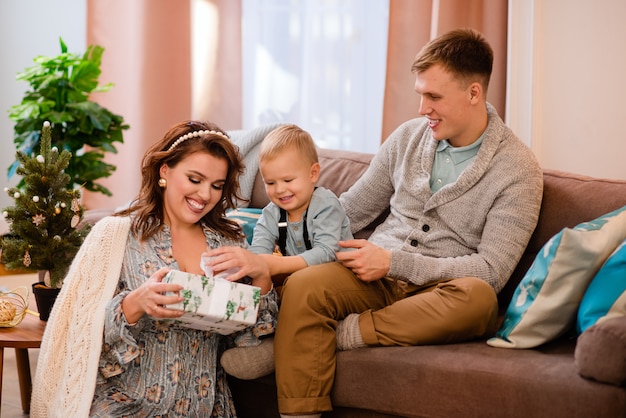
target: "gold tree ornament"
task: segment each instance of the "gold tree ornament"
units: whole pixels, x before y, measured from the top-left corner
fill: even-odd
[[[45,220],[46,219],[44,215],[40,214],[38,214],[32,217],[32,221],[35,225],[39,227]]]

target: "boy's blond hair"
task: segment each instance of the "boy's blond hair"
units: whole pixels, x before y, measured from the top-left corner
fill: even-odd
[[[293,147],[300,154],[307,163],[311,164],[318,163],[318,155],[316,146],[310,134],[298,126],[293,124],[283,125],[271,131],[265,138],[260,146],[259,157],[259,161],[265,161],[273,159],[282,152]]]

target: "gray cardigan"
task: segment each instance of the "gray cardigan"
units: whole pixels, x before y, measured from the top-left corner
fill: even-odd
[[[364,174],[340,199],[350,220],[353,232],[360,231],[390,206],[391,213],[376,229],[369,239],[374,244],[392,250],[391,264],[388,276],[421,285],[437,280],[472,276],[485,280],[498,292],[502,289],[522,255],[538,220],[543,188],[542,172],[531,150],[506,126],[492,106],[487,104],[489,119],[483,142],[475,159],[461,174],[456,182],[445,186],[434,194],[430,190],[429,181],[438,141],[433,139],[426,119],[420,118],[411,120],[398,127],[383,144]]]

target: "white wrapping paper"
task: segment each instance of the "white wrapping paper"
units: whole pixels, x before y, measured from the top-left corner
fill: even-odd
[[[231,282],[220,278],[212,278],[173,270],[166,275],[162,282],[176,283],[181,285],[185,288],[179,293],[186,299],[181,303],[166,305],[171,309],[185,310],[185,315],[175,320],[182,325],[191,328],[215,332],[226,335],[253,325],[257,319],[260,297],[260,288],[240,283]]]

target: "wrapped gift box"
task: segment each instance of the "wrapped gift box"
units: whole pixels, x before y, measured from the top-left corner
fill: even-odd
[[[182,325],[191,328],[215,332],[226,335],[248,327],[256,323],[260,299],[260,288],[215,277],[209,277],[173,270],[164,277],[163,282],[176,283],[185,287],[179,293],[184,297],[184,301],[166,306],[171,309],[185,310],[185,315],[175,320]]]

